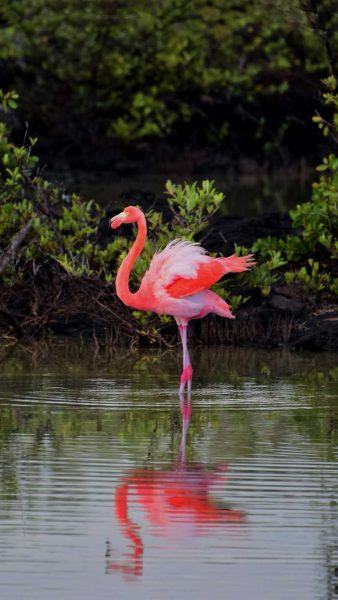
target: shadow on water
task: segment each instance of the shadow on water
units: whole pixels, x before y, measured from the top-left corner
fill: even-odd
[[[223,489],[227,485],[229,465],[223,463],[207,466],[201,463],[189,463],[186,458],[187,437],[191,416],[191,396],[185,405],[182,396],[181,401],[182,425],[182,433],[179,452],[177,457],[168,469],[136,469],[129,471],[119,480],[115,489],[114,504],[115,516],[129,550],[123,554],[123,559],[118,559],[117,553],[108,540],[106,544],[106,573],[121,573],[128,580],[142,576],[145,547],[142,537],[142,528],[130,516],[130,509],[134,506],[143,511],[147,522],[151,527],[155,535],[178,540],[184,536],[198,536],[211,526],[214,532],[229,526],[234,527],[245,522],[245,512],[229,506],[213,497],[210,493],[215,487]]]

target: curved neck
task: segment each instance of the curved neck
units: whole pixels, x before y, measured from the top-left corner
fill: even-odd
[[[129,280],[131,271],[138,257],[144,248],[147,232],[146,220],[144,215],[140,210],[137,221],[138,231],[137,236],[128,254],[123,261],[118,271],[116,279],[116,291],[117,295],[126,305],[133,306],[137,293],[132,293],[129,288]]]
[[[128,514],[128,501],[129,483],[124,483],[116,488],[115,501],[115,511],[117,519],[122,528],[125,533],[126,537],[130,539],[133,549],[134,559],[143,555],[143,543],[141,537],[138,532],[141,528],[131,520]]]

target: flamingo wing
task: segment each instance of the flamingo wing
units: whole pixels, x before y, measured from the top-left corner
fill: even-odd
[[[224,275],[224,268],[221,262],[216,259],[209,258],[208,262],[199,265],[196,271],[196,275],[192,278],[178,277],[171,283],[166,288],[167,293],[172,297],[177,298],[183,298],[197,293],[209,288],[219,280]]]
[[[169,295],[176,298],[181,298],[192,295],[210,288],[213,285],[224,275],[230,272],[237,273],[242,272],[250,268],[254,263],[251,255],[240,257],[235,254],[226,258],[214,258],[208,257],[208,262],[203,263],[198,266],[197,272],[195,277],[191,278],[178,277],[166,288]]]
[[[148,270],[145,274],[140,287],[153,292],[157,298],[167,299],[170,297],[167,288],[174,282],[180,279],[188,280],[196,278],[199,266],[210,261],[210,257],[206,255],[206,251],[198,244],[181,240],[174,240],[168,244],[164,250],[154,255],[151,262]]]
[[[217,282],[226,272],[243,272],[253,265],[252,254],[245,257],[232,256],[227,258],[213,258],[207,255],[206,250],[198,244],[181,240],[173,240],[162,252],[155,254],[142,283],[146,286],[151,286],[157,296],[162,295],[173,298],[183,298],[207,289]]]

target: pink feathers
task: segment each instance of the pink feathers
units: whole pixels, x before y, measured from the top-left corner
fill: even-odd
[[[236,273],[240,273],[249,269],[256,263],[253,258],[253,254],[249,254],[241,257],[235,254],[229,257],[216,259],[222,261],[225,268],[224,273],[225,274],[229,272]]]
[[[242,272],[250,268],[254,264],[251,254],[241,258],[236,255],[226,258],[214,258],[207,256],[206,250],[197,244],[185,241],[173,240],[162,252],[154,255],[149,268],[142,283],[153,288],[155,294],[166,295],[176,299],[187,297],[207,289],[217,282],[225,274],[231,272]]]
[[[174,240],[168,244],[162,252],[155,254],[143,279],[141,286],[145,285],[149,285],[153,288],[155,293],[172,295],[168,291],[168,287],[176,280],[182,278],[186,280],[197,278],[198,269],[202,264],[206,264],[210,259],[206,254],[206,250],[197,244],[181,240]]]

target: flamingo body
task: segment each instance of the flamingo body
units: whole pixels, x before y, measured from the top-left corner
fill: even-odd
[[[174,316],[176,320],[182,323],[191,319],[200,318],[209,313],[215,313],[224,317],[233,318],[230,307],[226,302],[208,288],[219,280],[225,273],[236,270],[240,272],[246,270],[251,261],[246,257],[212,258],[207,255],[205,250],[197,244],[185,241],[174,240],[161,252],[155,254],[150,264],[149,269],[144,276],[139,291],[147,311],[151,310],[159,314],[168,314]]]
[[[186,330],[189,320],[204,317],[207,313],[212,313],[229,318],[235,318],[231,311],[231,307],[219,296],[209,289],[215,283],[224,275],[229,272],[238,273],[245,271],[251,267],[254,263],[252,255],[241,257],[235,255],[225,258],[213,258],[207,255],[207,251],[198,244],[182,240],[175,240],[169,243],[163,251],[155,254],[137,292],[130,292],[128,282],[132,267],[143,249],[147,234],[146,221],[143,212],[137,207],[130,206],[110,221],[113,230],[122,224],[136,222],[138,226],[138,235],[129,253],[123,262],[117,274],[116,281],[116,289],[118,297],[127,305],[134,308],[173,316],[178,324],[183,346],[183,368],[180,392],[182,392],[186,381],[191,388],[192,370],[187,345]]]

